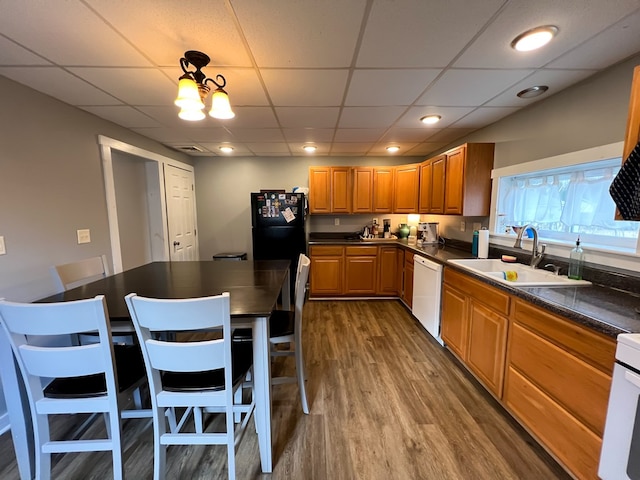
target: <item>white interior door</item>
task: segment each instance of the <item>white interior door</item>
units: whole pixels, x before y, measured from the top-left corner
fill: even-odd
[[[199,260],[196,235],[196,221],[194,203],[194,176],[193,171],[185,170],[172,165],[165,164],[165,187],[167,202],[167,216],[169,239],[170,261],[178,261]]]

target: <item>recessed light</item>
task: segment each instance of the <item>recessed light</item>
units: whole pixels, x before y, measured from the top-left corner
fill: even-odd
[[[317,146],[313,145],[304,145],[302,148],[308,153],[313,153],[317,150]]]
[[[401,147],[393,145],[395,146],[387,146],[386,149],[389,153],[395,153],[399,151]]]
[[[550,42],[557,33],[558,29],[556,26],[548,25],[535,28],[527,31],[517,36],[511,43],[511,47],[518,51],[531,51],[540,48]]]
[[[545,85],[535,86],[524,89],[517,93],[518,98],[531,98],[536,97],[543,94],[547,91],[549,87]]]
[[[429,125],[434,124],[440,121],[442,116],[438,115],[428,115],[420,118],[420,121],[425,124]]]
[[[220,146],[219,149],[220,150],[225,153],[232,153],[234,150],[234,148],[230,146],[226,145],[222,145],[224,146]]]

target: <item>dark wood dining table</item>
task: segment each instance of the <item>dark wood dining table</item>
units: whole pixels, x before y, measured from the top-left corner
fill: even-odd
[[[38,302],[57,302],[91,298],[97,295],[105,295],[110,321],[120,330],[128,326],[133,330],[124,297],[129,293],[158,298],[193,298],[229,292],[232,323],[233,327],[251,327],[253,334],[254,376],[256,429],[258,433],[262,471],[266,473],[272,472],[271,390],[269,334],[269,317],[280,298],[284,308],[290,307],[290,287],[289,260],[262,260],[258,261],[210,261],[154,262],[129,270],[38,300]],[[0,338],[0,370],[5,394],[11,392],[7,405],[21,478],[33,478],[33,453],[30,438],[31,427],[25,399],[19,397],[20,386],[8,342]]]

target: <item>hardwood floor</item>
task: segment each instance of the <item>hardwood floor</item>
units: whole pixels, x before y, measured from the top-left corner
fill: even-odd
[[[307,417],[302,412],[296,384],[273,386],[274,470],[273,475],[261,474],[256,433],[250,427],[238,448],[237,471],[238,479],[365,479],[369,480],[410,479],[566,479],[570,478],[459,364],[449,352],[429,337],[399,301],[309,301],[305,306],[305,353],[308,379],[307,388],[311,411]],[[227,479],[225,447],[185,447],[170,447],[167,458],[168,479]],[[148,420],[128,420],[124,422],[126,473],[129,479],[151,479],[153,474],[151,426]],[[111,477],[111,459],[108,453],[64,454],[53,466],[53,479],[105,479]],[[0,436],[0,478],[5,480],[19,479],[10,434]],[[273,366],[273,374],[293,373],[293,358],[280,357]],[[68,418],[54,423],[58,432],[72,427]],[[86,435],[102,430],[102,422],[97,422]],[[216,428],[219,420],[214,419],[207,428]]]

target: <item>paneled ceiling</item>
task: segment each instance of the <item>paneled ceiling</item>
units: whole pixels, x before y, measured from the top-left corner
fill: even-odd
[[[221,144],[233,145],[233,156],[300,156],[305,142],[317,145],[316,155],[344,156],[387,155],[385,148],[392,143],[401,147],[397,155],[426,155],[478,129],[548,97],[640,51],[640,0],[184,0],[0,0],[0,74],[72,105],[192,155],[219,156]],[[174,101],[181,69],[178,61],[186,50],[199,50],[211,56],[211,64],[203,70],[209,77],[224,74],[235,119],[189,122],[179,119]],[[560,31],[552,43],[535,52],[517,52],[509,46],[515,36],[538,25],[556,25]],[[521,99],[515,93],[535,85],[547,85],[550,90],[537,98]],[[418,121],[425,114],[441,114],[441,122],[429,128]]]

